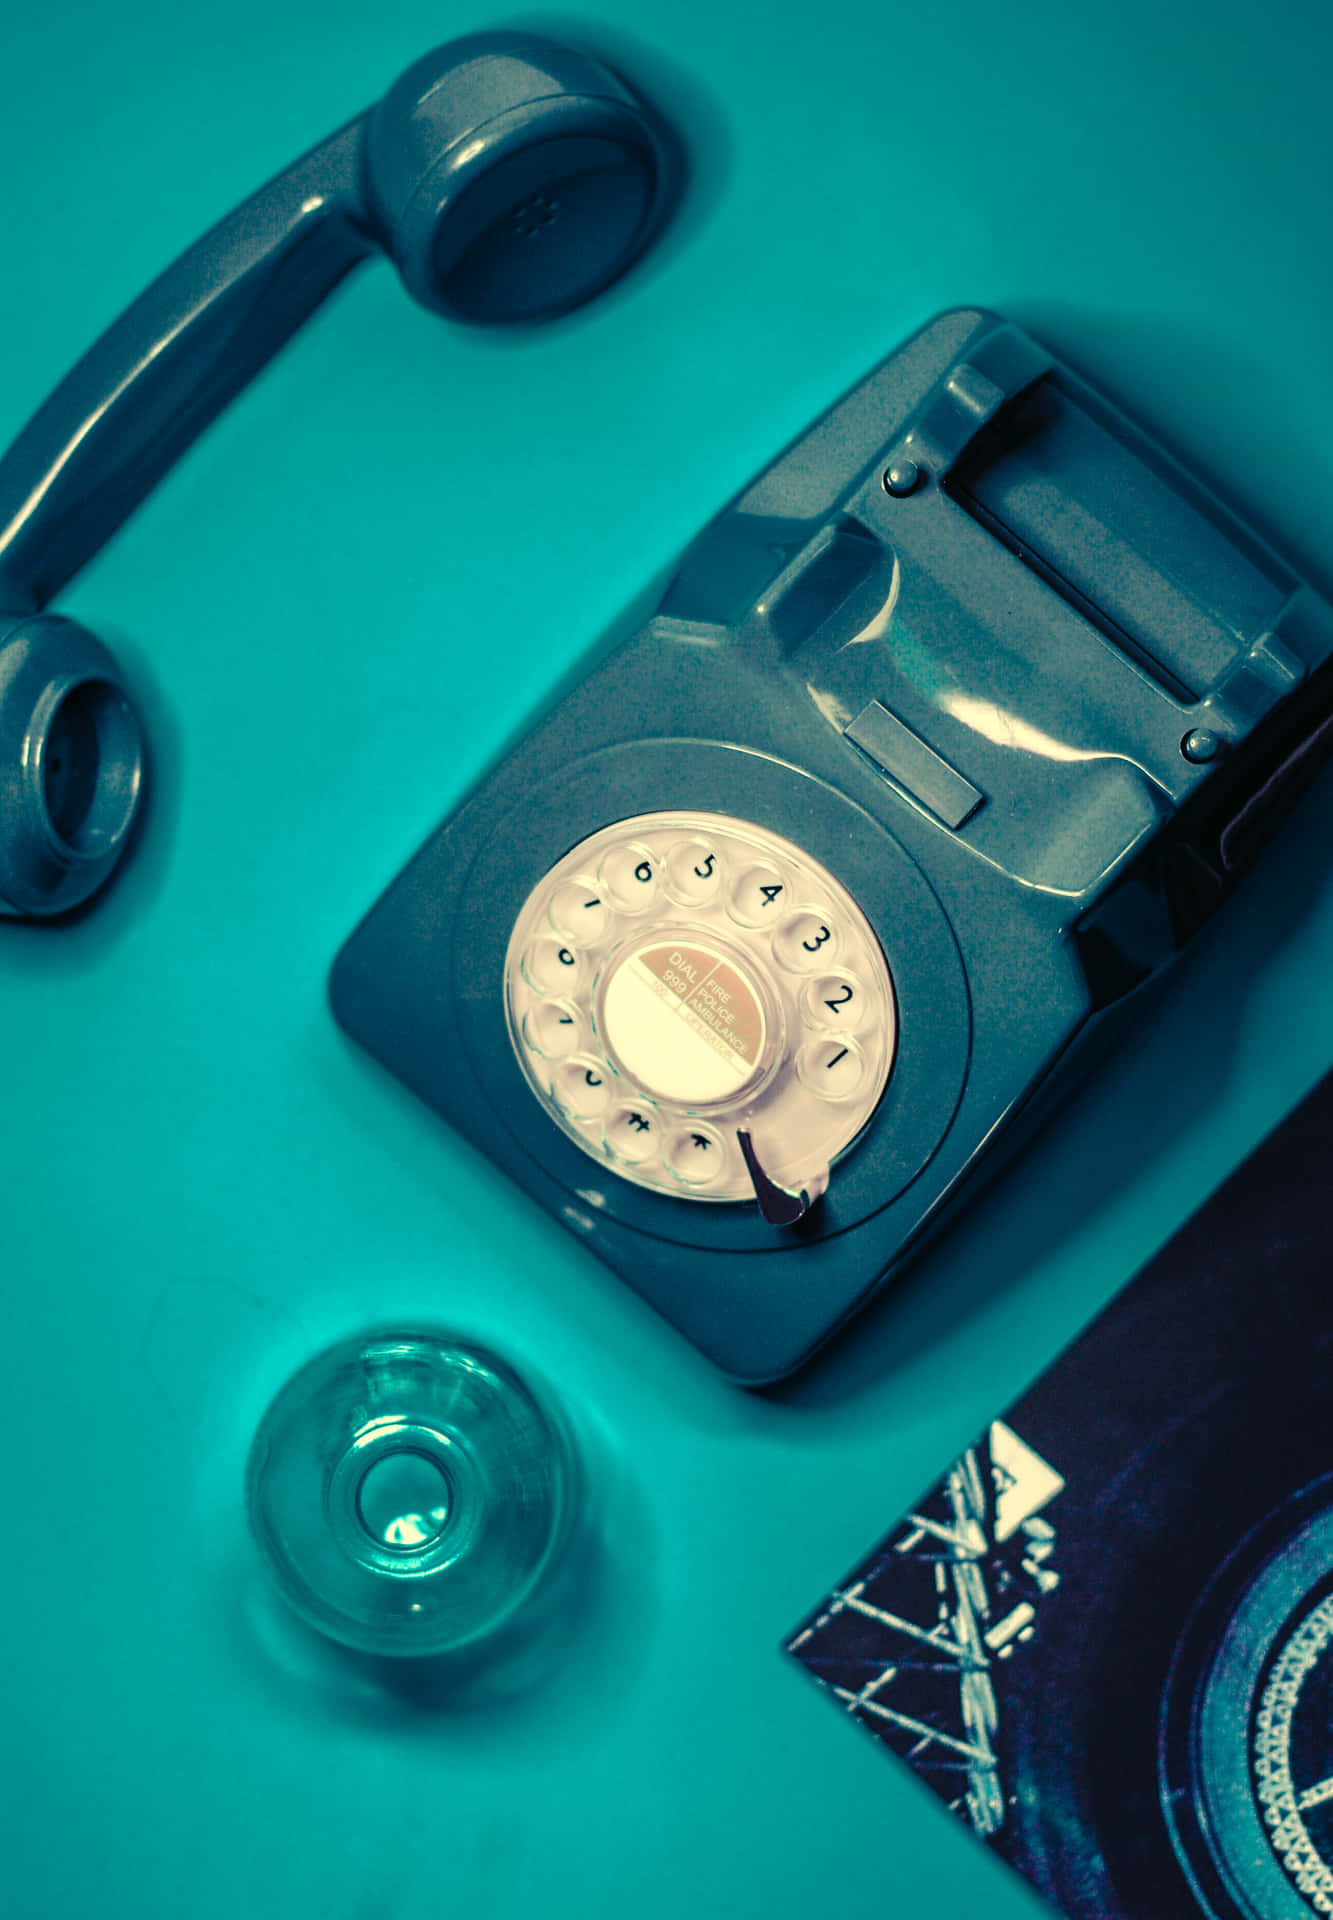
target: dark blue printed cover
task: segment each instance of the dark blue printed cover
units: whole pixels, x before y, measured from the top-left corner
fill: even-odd
[[[787,1645],[845,1712],[912,1766],[981,1838],[1075,1920],[1304,1920],[1333,1910],[1333,1091],[1331,1078],[1288,1118],[1027,1393],[977,1440],[793,1635]]]

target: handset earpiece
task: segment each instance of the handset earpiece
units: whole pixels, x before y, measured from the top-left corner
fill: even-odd
[[[41,407],[0,461],[0,914],[45,918],[81,903],[107,879],[128,843],[142,789],[142,741],[126,691],[109,653],[85,628],[40,611],[108,539],[201,432],[360,260],[381,249],[391,255],[410,294],[433,311],[473,324],[533,323],[575,308],[614,281],[649,243],[669,210],[679,176],[673,139],[657,117],[597,60],[534,35],[500,31],[464,37],[414,63],[379,103],[301,157],[197,241],[115,321]]]
[[[367,118],[365,145],[366,206],[377,238],[392,255],[407,289],[422,305],[453,318],[480,324],[537,322],[573,309],[609,285],[640,253],[668,207],[676,169],[673,146],[665,129],[610,71],[588,56],[531,35],[491,33],[464,37],[424,57],[405,72]]]

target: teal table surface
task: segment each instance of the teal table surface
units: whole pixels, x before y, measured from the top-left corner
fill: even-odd
[[[0,923],[0,1161],[5,1473],[0,1903],[15,1920],[98,1913],[105,1920],[763,1915],[775,1920],[1041,1911],[1023,1886],[778,1652],[783,1636],[988,1417],[1015,1396],[1333,1061],[1333,787],[1325,777],[1114,1059],[937,1251],[800,1380],[765,1397],[741,1393],[335,1030],[323,994],[332,954],[374,897],[530,710],[733,491],[902,337],[943,306],[978,302],[1010,314],[1161,436],[1328,592],[1333,582],[1333,127],[1328,10],[1316,1],[1125,0],[1113,7],[657,0],[517,17],[493,5],[234,0],[227,8],[58,0],[5,11],[0,128],[0,437],[7,441],[95,334],[201,229],[453,32],[532,24],[601,50],[660,99],[693,153],[692,191],[666,242],[609,298],[528,337],[464,333],[413,307],[382,262],[354,278],[211,431],[60,602],[111,640],[141,698],[153,741],[153,808],[141,846],[98,910],[65,929]],[[474,1331],[540,1371],[568,1405],[598,1464],[603,1566],[544,1686],[472,1712],[427,1711],[293,1652],[258,1598],[239,1496],[247,1440],[273,1391],[318,1346],[368,1324],[423,1318]]]

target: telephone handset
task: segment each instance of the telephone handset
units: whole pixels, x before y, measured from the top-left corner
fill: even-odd
[[[784,452],[687,550],[655,613],[548,710],[449,816],[358,927],[334,964],[330,994],[340,1022],[732,1376],[753,1384],[789,1373],[951,1214],[1073,1081],[1134,999],[1224,897],[1333,746],[1333,610],[1144,435],[1011,324],[976,309],[934,319]]]
[[[378,103],[313,148],[208,231],[153,283],[88,351],[0,458],[0,917],[56,920],[93,897],[115,871],[131,842],[143,791],[143,738],[128,691],[106,646],[76,622],[45,611],[51,598],[95,554],[186,449],[350,271],[381,249],[392,258],[410,295],[432,311],[474,325],[532,324],[583,305],[623,274],[658,233],[680,194],[682,156],[672,130],[613,73],[587,54],[526,32],[470,33],[416,60]]]

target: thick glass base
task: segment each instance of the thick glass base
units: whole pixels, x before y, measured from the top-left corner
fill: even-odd
[[[366,1653],[417,1657],[443,1654],[484,1641],[529,1603],[568,1540],[580,1479],[573,1445],[561,1417],[504,1360],[484,1347],[437,1328],[374,1332],[339,1343],[310,1360],[279,1392],[257,1430],[247,1466],[247,1503],[252,1531],[284,1596],[308,1624],[342,1644]]]

